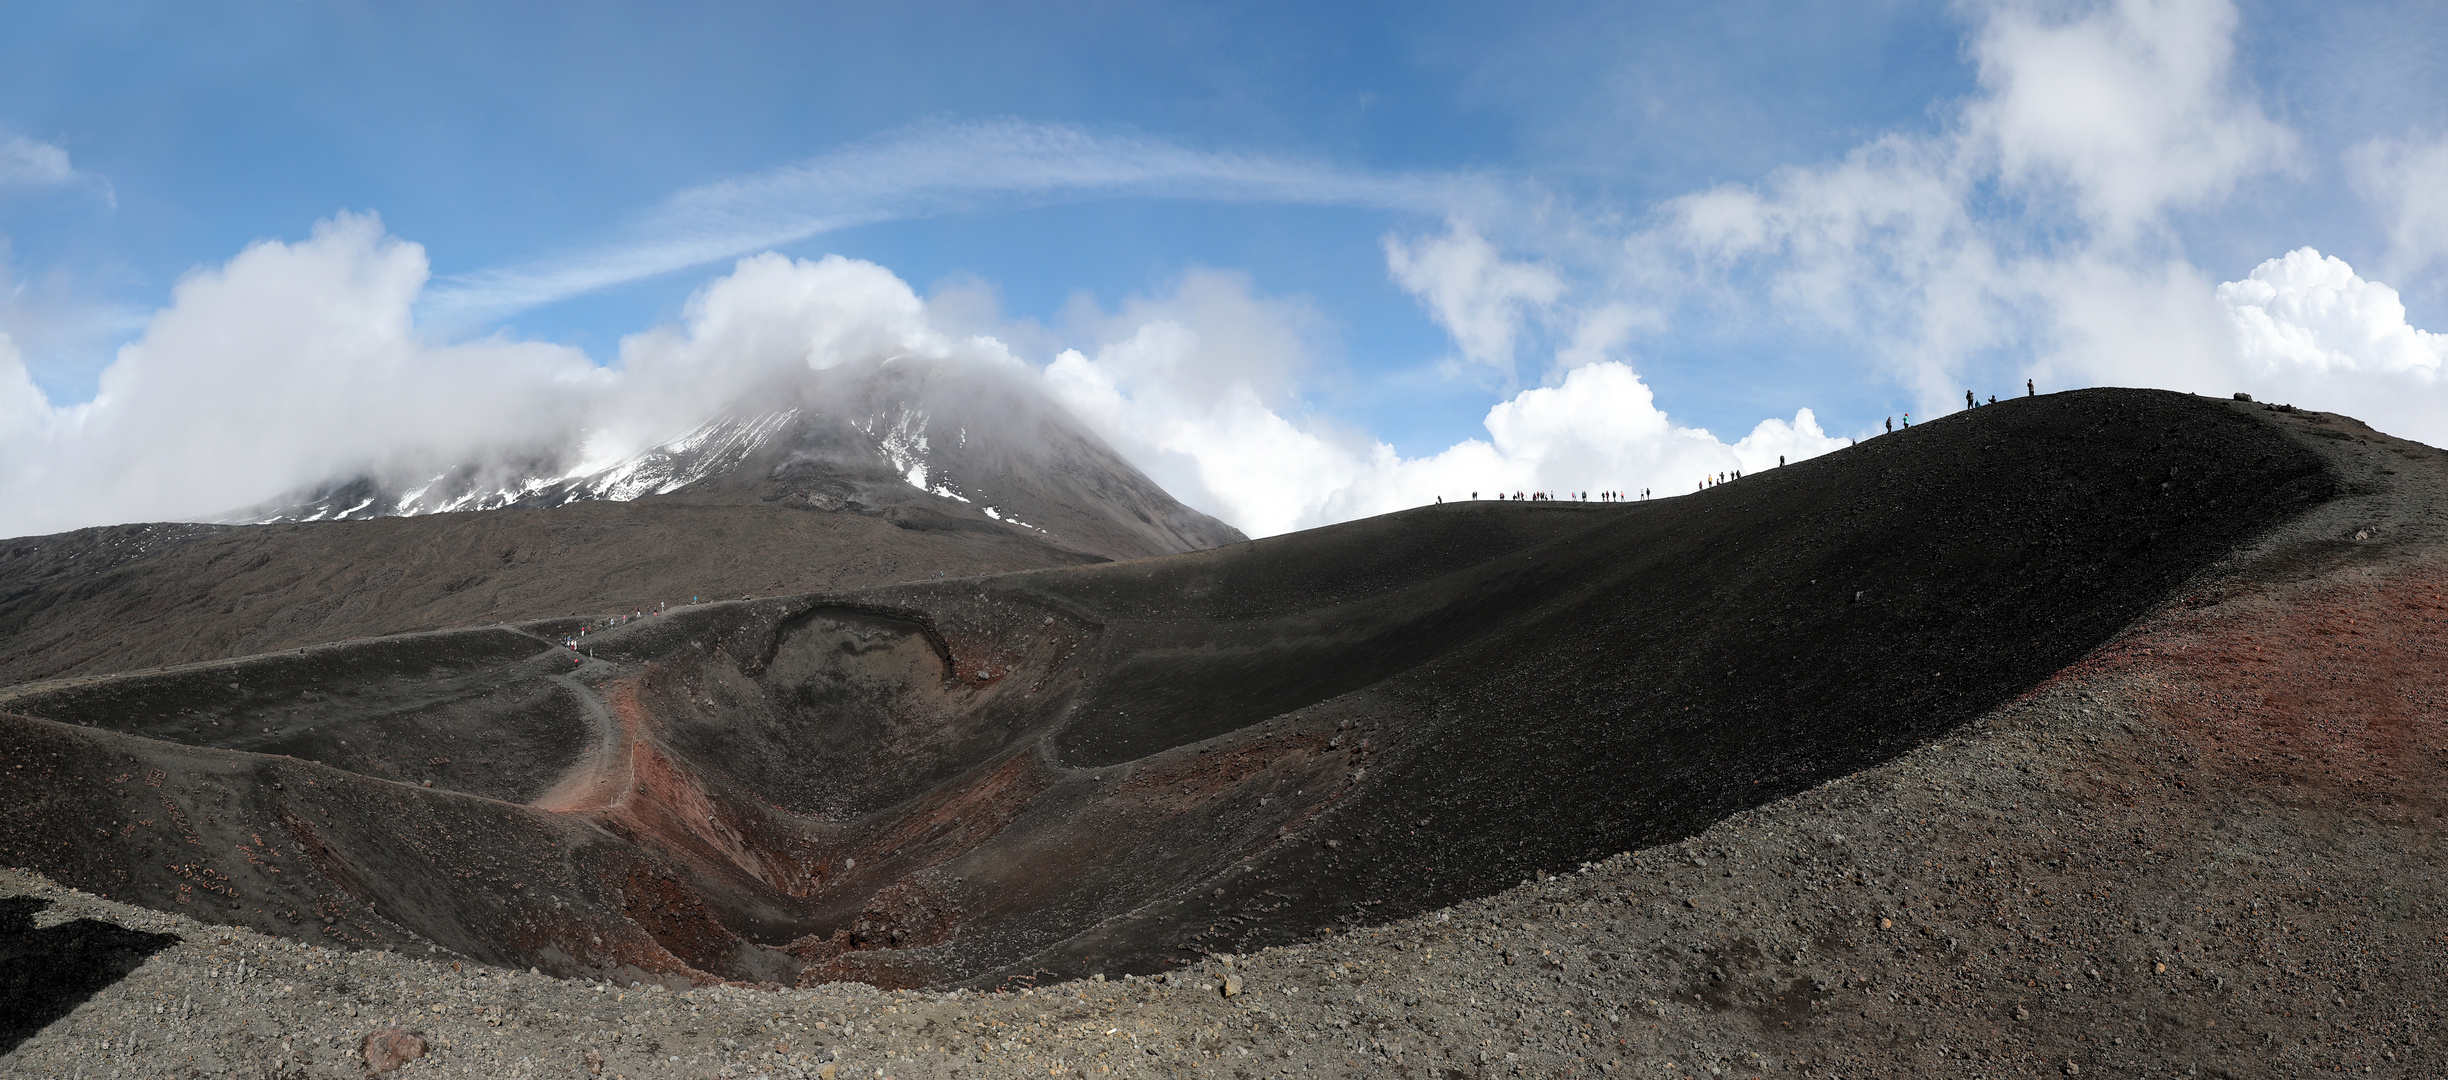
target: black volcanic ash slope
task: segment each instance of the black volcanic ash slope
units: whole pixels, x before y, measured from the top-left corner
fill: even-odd
[[[2028,689],[2155,606],[2244,539],[2335,493],[2336,481],[2244,407],[2154,391],[2091,391],[1986,408],[1694,496],[1609,511],[1580,532],[1450,570],[1404,544],[1439,518],[1548,510],[1507,504],[1444,507],[1150,564],[1141,585],[1116,572],[1051,572],[1004,579],[1016,593],[1087,607],[1105,621],[1109,643],[1100,674],[1054,743],[1065,762],[1230,779],[1205,816],[1109,864],[1133,869],[1084,881],[1074,902],[1130,890],[1130,877],[1214,836],[1253,838],[1241,849],[1207,847],[1216,877],[1031,959],[1062,972],[1145,966],[1185,945],[1234,952],[1331,925],[1421,911],[1580,861],[1689,834],[1718,817],[1885,759]],[[1235,698],[1256,671],[1272,683],[1316,685],[1318,705],[1273,724]],[[1336,782],[1334,801],[1278,839],[1279,802],[1297,816],[1317,793],[1293,776]]]
[[[589,665],[550,651],[499,662],[501,688],[565,686],[589,721],[589,745],[552,751],[581,762],[529,805],[455,781],[454,715],[555,730],[554,711],[505,694],[390,728],[414,754],[451,759],[430,790],[383,780],[322,744],[289,742],[317,760],[216,750],[135,714],[158,675],[18,690],[0,706],[49,719],[0,720],[10,760],[42,763],[41,799],[0,819],[0,853],[69,883],[288,933],[391,943],[422,937],[484,959],[562,971],[914,985],[1155,968],[1202,950],[1236,951],[1487,894],[1540,870],[1687,835],[1720,816],[1888,758],[2029,689],[2180,590],[2243,541],[2338,492],[2322,464],[2241,405],[2157,392],[2097,390],[1990,406],[1697,495],[1629,506],[1465,502],[1163,559],[703,608],[599,636]],[[218,895],[154,868],[184,840],[133,820],[178,801],[208,855],[270,837],[287,873],[213,854]],[[374,697],[466,695],[483,682],[435,659],[432,675],[330,675]],[[322,732],[360,714],[300,699],[253,710]],[[242,688],[263,659],[211,669]]]
[[[672,495],[626,503],[590,502],[546,510],[516,509],[357,521],[231,526],[160,523],[104,527],[0,542],[0,684],[88,675],[242,656],[346,639],[491,623],[652,608],[659,602],[851,588],[887,582],[1104,561],[1012,530],[996,533],[905,528],[882,516],[764,504],[691,506]]]

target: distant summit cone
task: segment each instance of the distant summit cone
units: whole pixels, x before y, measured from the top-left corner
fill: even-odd
[[[347,520],[653,498],[704,504],[767,503],[819,512],[877,515],[910,530],[1015,531],[1087,554],[1124,559],[1205,549],[1246,539],[1237,529],[1180,503],[1042,393],[1015,378],[956,362],[900,358],[815,371],[753,393],[685,432],[607,462],[590,461],[582,445],[529,448],[434,468],[388,467],[336,478],[224,517],[224,523],[247,524]]]

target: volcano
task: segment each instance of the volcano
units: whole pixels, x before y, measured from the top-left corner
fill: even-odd
[[[1117,559],[1200,549],[1244,538],[1236,530],[1181,504],[1117,455],[1061,408],[1008,374],[972,364],[905,357],[805,372],[765,388],[685,433],[607,463],[589,462],[584,444],[555,446],[454,463],[429,474],[402,464],[342,477],[226,516],[227,523],[258,524],[347,520],[678,496],[693,504],[775,503],[783,506],[881,515],[904,528],[990,532],[1013,528],[1075,550]]]
[[[771,386],[676,437],[604,465],[588,465],[578,445],[495,454],[451,465],[360,471],[231,517],[256,524],[139,523],[0,542],[0,682],[55,678],[248,655],[353,638],[613,610],[638,610],[700,598],[801,592],[1181,553],[1244,539],[1236,529],[1180,503],[1027,383],[969,365],[907,359],[826,369]]]
[[[382,949],[428,944],[488,963],[631,980],[948,986],[1137,971],[1393,919],[1500,890],[1537,873],[1690,835],[1718,819],[1895,757],[2027,692],[2208,578],[2251,541],[2349,491],[2314,437],[2330,418],[2157,391],[2090,390],[1983,407],[1693,495],[1636,504],[1464,502],[1198,551],[1090,565],[1084,553],[1012,572],[686,604],[649,617],[628,607],[22,684],[0,691],[0,743],[18,793],[0,823],[0,853],[59,881],[122,899],[323,943]],[[410,518],[268,529],[362,529],[438,520]],[[775,466],[721,493],[778,491]],[[603,511],[598,502],[505,514]]]

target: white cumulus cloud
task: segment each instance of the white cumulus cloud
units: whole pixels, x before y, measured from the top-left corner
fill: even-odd
[[[2085,382],[2156,386],[2216,394],[2245,391],[2258,398],[2348,413],[2391,433],[2437,444],[2448,443],[2448,379],[2441,378],[2448,337],[2414,327],[2395,288],[2361,276],[2345,261],[2307,247],[2264,261],[2242,279],[2220,283],[2181,261],[2139,266],[2074,267],[2053,283],[2064,347],[2062,371]]]
[[[2295,148],[2294,134],[2234,90],[2232,68],[2237,12],[2227,0],[2118,0],[2089,10],[2019,3],[1993,4],[1972,47],[1985,93],[1967,108],[1965,134],[1995,152],[2000,176],[2017,185],[2064,185],[2086,219],[2114,237],[2151,222],[2166,208],[2191,206],[2226,195],[2241,178],[2284,165]]]
[[[1018,370],[1019,364],[998,341],[942,330],[914,290],[892,272],[873,263],[831,255],[813,261],[766,253],[739,260],[730,272],[703,285],[685,304],[679,325],[656,327],[624,338],[606,388],[594,398],[587,420],[586,465],[605,466],[734,405],[744,394],[796,372],[899,356],[961,359]]]
[[[1508,379],[1512,378],[1515,346],[1525,320],[1552,307],[1565,292],[1565,281],[1552,267],[1507,260],[1467,222],[1455,219],[1444,236],[1407,241],[1393,236],[1383,241],[1390,271],[1395,282],[1421,299],[1434,321],[1450,334],[1466,360],[1490,368]]]
[[[1432,454],[1406,458],[1389,444],[1301,412],[1291,394],[1307,361],[1300,307],[1245,294],[1246,283],[1229,276],[1191,275],[1172,296],[1129,305],[1127,317],[1105,323],[1105,339],[1065,350],[1043,371],[1048,391],[1176,495],[1258,537],[1478,494],[1485,499],[1516,491],[1558,492],[1655,489],[1661,496],[1692,490],[1702,476],[1738,470],[1752,471],[1827,452],[1846,443],[1825,433],[1807,408],[1790,420],[1769,419],[1735,442],[1671,421],[1633,369],[1619,360],[1582,358],[1551,385],[1528,389],[1492,406],[1485,419],[1486,437],[1466,439]],[[1588,320],[1602,340],[1623,318],[1620,309],[1602,308]],[[1595,348],[1590,335],[1575,335],[1584,348]]]
[[[344,215],[323,223],[302,243],[256,243],[220,268],[191,273],[103,372],[93,401],[59,408],[21,386],[0,392],[13,400],[0,422],[0,531],[22,533],[133,519],[181,518],[212,514],[417,447],[462,454],[510,438],[558,436],[583,414],[586,390],[601,374],[581,353],[555,346],[490,341],[433,347],[415,335],[408,311],[428,272],[421,248],[386,236],[372,217]],[[0,363],[0,384],[13,381]]]
[[[2238,354],[2248,371],[2315,376],[2369,373],[2436,378],[2448,353],[2448,336],[2413,328],[2396,290],[2382,283],[2362,279],[2346,262],[2306,247],[2260,264],[2245,280],[2220,284],[2215,293],[2228,308],[2238,335]]]
[[[2215,293],[2233,334],[2232,382],[2264,400],[2291,401],[2352,414],[2385,431],[2439,445],[2448,443],[2448,335],[2415,328],[2393,287],[2361,277],[2346,262],[2303,247],[2260,264],[2244,279],[2218,285]]]

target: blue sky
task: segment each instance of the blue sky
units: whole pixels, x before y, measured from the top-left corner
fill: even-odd
[[[1699,459],[1624,447],[1532,462],[1490,427],[1490,410],[1535,390],[1648,394],[1601,407],[1658,411],[1665,431],[1706,428],[1731,463],[1755,424],[1782,417],[1796,454],[1980,391],[2115,382],[2317,395],[2344,373],[2335,408],[2433,390],[2420,329],[2448,326],[2448,212],[2425,168],[2448,157],[2448,9],[2435,4],[2014,3],[1434,4],[688,5],[291,3],[3,5],[0,37],[0,325],[40,400],[17,422],[31,454],[113,456],[60,435],[133,342],[159,367],[184,362],[159,323],[188,275],[225,273],[251,244],[303,245],[339,214],[378,214],[381,235],[418,246],[430,274],[411,300],[418,341],[548,343],[618,369],[625,336],[688,322],[691,302],[757,252],[872,262],[923,297],[966,297],[970,320],[1040,371],[1073,348],[1117,394],[1107,436],[1191,500],[1272,530],[1378,507],[1311,477],[1299,507],[1261,506],[1220,490],[1228,423],[1210,416],[1208,442],[1131,427],[1171,407],[1158,381],[1188,358],[1126,370],[1130,333],[1186,311],[1197,288],[1236,294],[1268,328],[1196,326],[1210,340],[1290,341],[1297,369],[1255,392],[1269,414],[1362,460],[1380,443],[1402,464],[1493,440],[1492,483],[1632,486],[1635,473],[1691,473]],[[2217,290],[2307,246],[2350,267],[2349,299],[2393,288],[2404,324],[2305,324],[2307,268],[2256,303]],[[368,451],[300,444],[297,475]],[[194,512],[132,497],[82,514]],[[1570,378],[1592,362],[1622,367],[1634,382]],[[1926,183],[1929,205],[1864,206]],[[2135,343],[2191,318],[2203,329],[2181,340]],[[73,505],[27,522],[79,521]],[[1209,349],[1200,364],[1253,363]]]
[[[1620,213],[1675,194],[1833,153],[1888,126],[1922,124],[1929,102],[1964,90],[1957,23],[1938,5],[1842,5],[1789,21],[1784,4],[1580,8],[1528,23],[1494,5],[1423,12],[1418,5],[1055,5],[1052,18],[991,3],[863,13],[799,5],[611,6],[444,4],[405,8],[304,2],[197,8],[174,5],[22,5],[0,58],[0,129],[57,142],[115,191],[116,208],[59,199],[8,219],[19,279],[63,271],[80,279],[85,296],[151,310],[183,271],[222,260],[257,238],[297,237],[335,210],[374,210],[396,234],[426,245],[438,275],[477,271],[594,243],[683,189],[781,167],[926,122],[1013,118],[1155,137],[1202,149],[1264,151],[1373,172],[1487,171]],[[1313,296],[1334,318],[1356,374],[1434,362],[1444,337],[1384,274],[1381,235],[1436,223],[1429,216],[1122,198],[1061,207],[964,214],[845,230],[780,247],[794,254],[842,253],[879,262],[921,287],[953,274],[991,281],[1014,313],[1048,316],[1080,289],[1106,298],[1157,288],[1191,264],[1245,269],[1267,290]],[[702,265],[509,316],[510,330],[607,351],[618,337],[670,316],[707,275]],[[38,355],[38,382],[58,399],[83,400],[109,353],[88,337]],[[1411,433],[1398,406],[1378,420],[1391,438],[1434,442],[1454,419]],[[1474,426],[1486,402],[1458,390],[1446,409]]]

